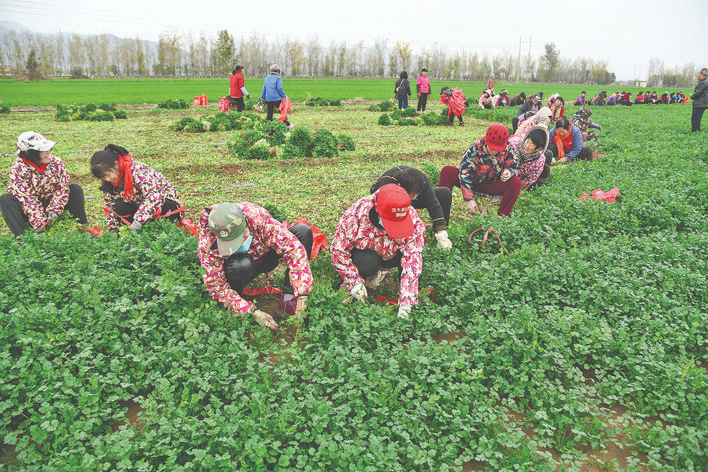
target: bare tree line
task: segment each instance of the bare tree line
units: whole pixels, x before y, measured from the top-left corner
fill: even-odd
[[[375,38],[372,45],[360,41],[352,43],[335,41],[323,46],[316,38],[305,41],[288,39],[278,41],[270,40],[258,32],[237,39],[226,30],[220,30],[215,38],[183,36],[171,33],[162,33],[157,43],[134,38],[119,38],[113,35],[43,34],[9,31],[0,42],[0,57],[3,74],[18,77],[26,76],[28,60],[33,52],[38,71],[43,77],[222,77],[228,75],[237,63],[244,65],[248,76],[265,76],[271,63],[278,63],[284,75],[292,77],[315,77],[382,78],[397,77],[403,69],[414,73],[426,66],[432,79],[485,80],[493,73],[500,80],[589,84],[608,84],[614,82],[616,76],[607,70],[606,61],[583,58],[563,58],[553,42],[545,45],[545,55],[538,57],[515,57],[511,52],[491,57],[467,50],[451,52],[435,43],[415,54],[408,43],[399,41],[390,47],[386,38]],[[691,64],[669,70],[661,59],[652,59],[649,69],[649,86],[690,86],[694,81],[695,66]]]

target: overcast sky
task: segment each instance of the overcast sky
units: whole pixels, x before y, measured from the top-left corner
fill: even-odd
[[[463,50],[489,56],[510,53],[514,56],[531,54],[535,58],[543,55],[545,43],[554,42],[562,57],[572,59],[583,57],[607,61],[609,71],[614,72],[619,80],[646,79],[650,58],[661,58],[667,67],[680,66],[693,62],[697,68],[708,66],[708,0],[639,1],[617,0],[531,2],[522,0],[434,2],[430,1],[361,0],[346,2],[306,0],[233,1],[213,0],[204,3],[155,0],[92,0],[0,0],[0,20],[17,22],[36,32],[104,33],[156,41],[160,34],[167,32],[214,39],[218,30],[226,29],[237,39],[255,32],[264,34],[270,40],[309,40],[315,38],[325,47],[332,41],[371,44],[376,37],[386,39],[390,48],[397,41],[409,42],[415,55],[436,42],[450,53]]]

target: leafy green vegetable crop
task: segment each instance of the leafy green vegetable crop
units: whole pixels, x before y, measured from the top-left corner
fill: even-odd
[[[0,287],[0,436],[3,464],[21,471],[106,470],[402,470],[553,471],[557,470],[702,471],[708,462],[708,386],[708,170],[708,145],[702,136],[688,132],[690,107],[689,106],[593,108],[593,120],[603,125],[594,162],[554,167],[546,186],[520,195],[511,218],[464,218],[464,204],[456,189],[449,233],[455,248],[444,252],[428,229],[419,303],[408,322],[396,318],[396,307],[375,297],[396,297],[395,274],[390,274],[368,304],[342,305],[341,281],[325,251],[311,263],[316,283],[307,308],[309,326],[287,335],[271,333],[247,317],[233,315],[206,294],[196,256],[196,240],[168,222],[150,222],[136,235],[92,237],[78,232],[65,216],[44,235],[0,236],[0,261],[5,270]],[[85,189],[91,224],[104,224],[97,184],[86,167],[86,156],[110,142],[126,146],[134,157],[156,167],[177,185],[191,219],[198,219],[202,206],[219,201],[253,201],[267,207],[280,221],[305,216],[331,238],[339,214],[367,191],[377,174],[398,164],[417,166],[435,183],[443,165],[457,165],[461,154],[490,124],[486,111],[469,110],[466,127],[388,128],[382,133],[365,104],[343,104],[340,108],[301,107],[294,116],[291,132],[238,115],[257,127],[197,134],[172,132],[169,124],[180,118],[205,119],[203,110],[135,110],[128,122],[55,121],[52,111],[11,114],[1,119],[9,136],[34,128],[59,143],[54,150]],[[618,187],[621,198],[615,203],[579,199],[581,192]],[[335,157],[314,157],[316,146],[345,147],[347,135],[356,147]],[[242,156],[255,146],[229,149],[247,135],[269,159],[263,162]],[[443,116],[444,106],[431,102],[429,117]],[[604,459],[611,446],[623,452],[613,463]],[[502,110],[496,119],[508,125],[513,110]],[[255,299],[261,308],[278,300],[264,295]],[[262,134],[266,131],[283,142],[273,147]],[[17,156],[6,153],[0,159],[6,169]],[[270,283],[278,287],[284,275],[278,271]],[[297,148],[300,160],[287,157]]]

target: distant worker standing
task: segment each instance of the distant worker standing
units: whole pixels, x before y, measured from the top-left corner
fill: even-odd
[[[244,67],[240,65],[236,65],[230,78],[229,97],[229,103],[236,106],[238,112],[242,112],[245,107],[244,100],[244,96],[250,99],[250,95],[245,87],[245,81],[243,75],[243,71]]]
[[[270,65],[270,75],[265,77],[261,97],[265,102],[267,106],[267,120],[272,122],[273,118],[274,110],[280,107],[283,100],[287,98],[287,97],[283,90],[282,81],[280,74],[280,67],[276,64]],[[293,127],[286,118],[283,121],[285,125],[292,128]]]
[[[702,68],[697,76],[698,80],[695,90],[691,97],[693,109],[691,118],[692,132],[696,132],[700,131],[700,127],[703,114],[708,106],[708,80],[706,79],[708,76],[708,68]]]
[[[418,99],[417,110],[419,112],[425,113],[428,98],[431,93],[431,89],[430,80],[428,76],[428,72],[426,68],[422,68],[421,74],[416,81],[416,86]]]

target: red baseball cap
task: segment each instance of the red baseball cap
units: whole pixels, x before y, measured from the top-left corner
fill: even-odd
[[[488,148],[497,151],[505,151],[510,137],[509,132],[506,126],[499,124],[495,124],[488,127],[485,137],[485,141]]]
[[[377,195],[376,209],[381,219],[386,234],[392,238],[396,239],[400,239],[408,237],[413,234],[414,227],[410,211],[411,200],[406,190],[395,184],[387,184],[380,188]]]

